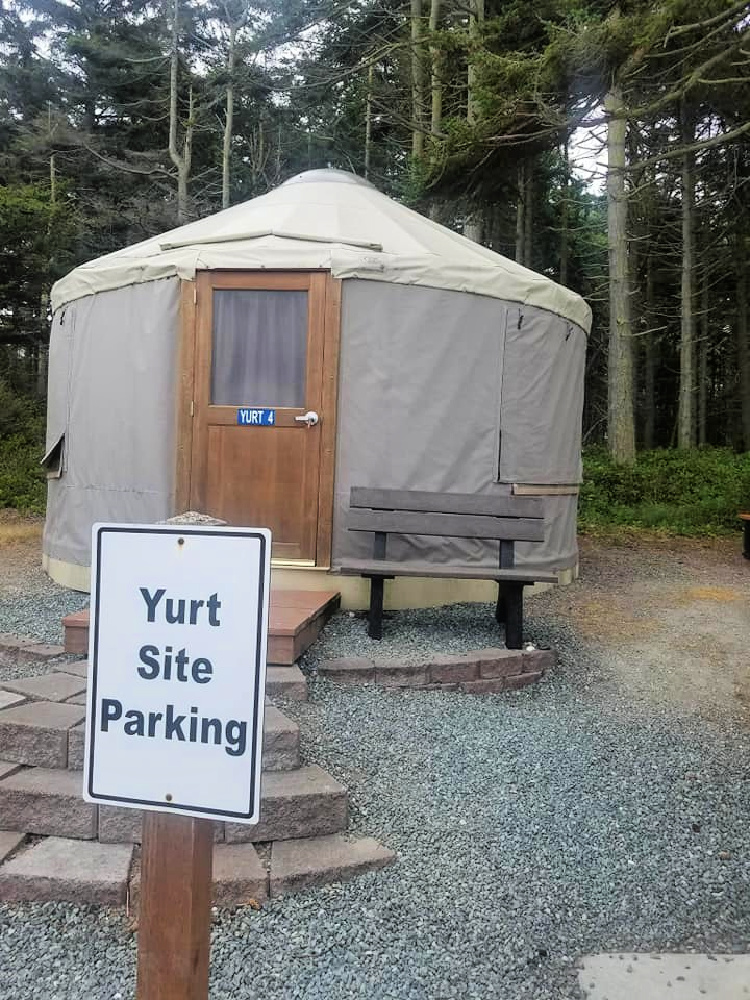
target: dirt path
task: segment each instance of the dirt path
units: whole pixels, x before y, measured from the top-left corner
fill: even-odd
[[[750,713],[750,563],[742,558],[740,536],[703,543],[680,539],[632,541],[620,544],[581,538],[580,580],[571,587],[561,588],[533,600],[534,612],[543,614],[545,609],[569,620],[583,640],[597,648],[610,669],[615,683],[635,693],[708,715]]]

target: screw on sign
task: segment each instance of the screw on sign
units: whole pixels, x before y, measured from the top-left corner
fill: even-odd
[[[271,533],[266,529],[225,527],[190,514],[162,525],[96,525],[93,530],[92,604],[83,796],[88,801],[143,810],[141,901],[137,980],[137,1000],[206,1000],[208,993],[212,851],[215,819],[251,824],[258,823],[268,621]]]

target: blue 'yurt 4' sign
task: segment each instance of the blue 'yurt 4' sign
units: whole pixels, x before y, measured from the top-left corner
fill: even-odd
[[[276,419],[276,411],[272,408],[249,408],[245,407],[237,409],[237,424],[241,426],[271,426],[275,425]]]

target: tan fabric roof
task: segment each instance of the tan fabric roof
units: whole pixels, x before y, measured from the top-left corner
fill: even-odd
[[[197,270],[224,269],[329,269],[337,278],[359,278],[464,291],[541,307],[572,321],[589,333],[592,310],[578,294],[416,213],[377,191],[371,184],[344,171],[324,170],[301,174],[267,194],[80,266],[55,284],[52,291],[52,310],[89,294],[171,276],[193,279]]]

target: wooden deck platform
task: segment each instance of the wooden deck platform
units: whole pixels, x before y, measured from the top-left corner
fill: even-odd
[[[269,620],[268,663],[277,666],[292,666],[316,640],[327,620],[340,605],[340,594],[335,591],[308,591],[272,589]],[[89,634],[89,608],[62,618],[65,650],[70,653],[84,654],[88,652]]]

